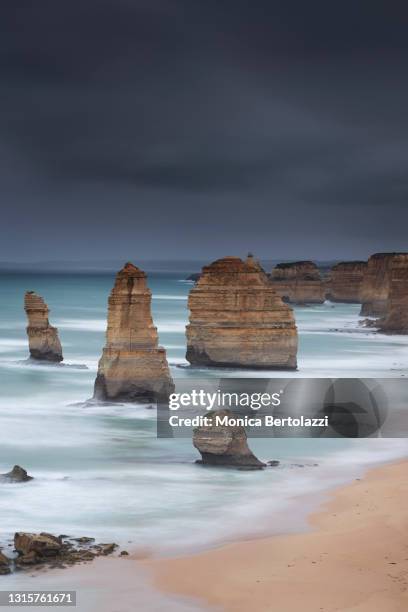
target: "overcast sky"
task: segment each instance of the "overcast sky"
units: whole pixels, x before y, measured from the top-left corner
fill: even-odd
[[[1,0],[0,17],[1,83],[0,109],[1,261],[68,259],[213,259],[225,255],[244,255],[249,249],[261,258],[310,259],[365,258],[374,251],[408,250],[408,7],[405,3],[250,0]]]

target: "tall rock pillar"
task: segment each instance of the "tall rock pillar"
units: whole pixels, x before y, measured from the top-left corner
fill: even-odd
[[[127,263],[118,273],[109,298],[106,344],[99,362],[97,377],[95,383],[94,397],[98,399],[131,401],[144,399],[150,401],[154,401],[167,398],[174,388],[167,361],[165,349],[158,346],[158,337],[157,330],[153,323],[151,312],[151,292],[146,283],[146,274],[131,263]]]

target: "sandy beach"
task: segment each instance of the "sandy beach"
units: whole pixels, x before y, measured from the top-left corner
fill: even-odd
[[[264,612],[268,610],[279,612],[327,612],[342,610],[357,612],[402,612],[408,610],[408,461],[371,470],[366,477],[334,492],[329,501],[315,514],[310,517],[311,532],[234,543],[196,555],[171,559],[147,560],[143,564],[153,572],[155,585],[163,591],[196,599],[216,609],[228,612]]]

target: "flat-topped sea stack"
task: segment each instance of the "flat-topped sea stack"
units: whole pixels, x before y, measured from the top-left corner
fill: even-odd
[[[244,261],[237,257],[225,257],[205,266],[199,279],[189,295],[190,323],[186,328],[187,342],[187,350],[186,359],[193,365],[277,369],[297,369],[297,331],[292,309],[282,302],[260,265],[251,256]]]
[[[346,262],[341,262],[332,267],[330,271],[330,276],[327,283],[327,298],[332,302],[355,303],[361,303],[361,293],[364,274],[367,268],[367,262],[363,261],[348,261]]]
[[[63,360],[62,349],[58,334],[57,328],[50,325],[48,317],[49,309],[43,298],[32,291],[25,292],[24,305],[28,320],[27,333],[29,341],[30,358],[41,361],[60,362]]]
[[[166,400],[174,388],[167,361],[165,349],[158,346],[158,334],[152,320],[151,309],[151,292],[146,283],[146,274],[131,263],[127,263],[118,273],[109,298],[106,345],[99,363],[94,394],[95,399],[119,401],[134,401],[138,400],[155,401]]]
[[[390,293],[391,273],[391,269],[395,256],[401,254],[395,253],[378,253],[373,255],[369,258],[367,268],[364,275],[361,291],[361,298],[362,306],[360,314],[369,317],[382,317],[387,314],[388,302],[388,298]]]
[[[390,288],[386,316],[378,321],[379,330],[387,333],[402,334],[408,334],[408,254],[400,254],[394,256],[391,268]]]
[[[310,261],[299,261],[288,263],[280,263],[272,270],[271,279],[274,288],[278,294],[285,302],[297,304],[318,303],[323,303],[325,300],[325,290],[323,281],[321,277],[320,272],[316,264]]]

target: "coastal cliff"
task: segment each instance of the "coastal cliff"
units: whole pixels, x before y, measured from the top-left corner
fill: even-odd
[[[99,363],[95,386],[94,397],[98,399],[131,401],[144,399],[150,401],[165,400],[174,388],[167,361],[165,349],[158,346],[158,335],[151,316],[151,292],[146,283],[146,274],[131,263],[127,263],[118,273],[109,298],[106,345]]]
[[[387,312],[384,318],[378,321],[379,330],[387,333],[404,334],[408,334],[408,254],[400,254],[394,256],[391,267],[389,296],[387,304]]]
[[[58,329],[50,325],[48,317],[49,309],[43,298],[32,291],[25,292],[24,305],[28,320],[27,333],[29,341],[29,350],[31,359],[54,362],[60,362],[63,360],[62,349],[58,334]]]
[[[349,261],[345,262],[340,262],[331,268],[329,277],[326,288],[328,299],[333,302],[354,303],[361,303],[361,293],[364,274],[367,268],[367,262],[363,261]]]
[[[362,306],[360,314],[365,316],[374,317],[382,317],[387,314],[388,300],[391,284],[391,268],[395,257],[398,253],[378,253],[370,256],[364,275],[361,290],[361,298]]]
[[[278,295],[286,302],[299,304],[314,303],[323,303],[325,300],[325,288],[318,267],[312,261],[297,261],[299,262],[283,263],[276,265],[271,274],[271,281],[274,288]]]
[[[189,295],[190,322],[186,329],[187,341],[187,350],[186,359],[193,365],[260,368],[297,369],[297,330],[292,309],[282,302],[260,265],[250,256],[245,262],[237,257],[224,257],[203,268],[202,275]]]

